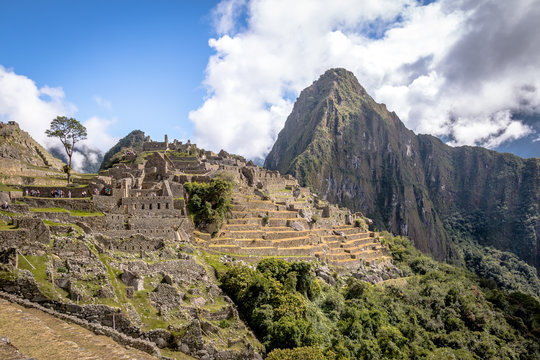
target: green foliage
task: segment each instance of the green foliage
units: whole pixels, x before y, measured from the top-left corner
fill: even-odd
[[[507,294],[496,288],[483,287],[484,283],[464,269],[435,261],[416,250],[406,238],[384,234],[383,240],[389,247],[395,263],[406,274],[405,278],[373,285],[351,277],[334,288],[321,283],[312,275],[310,263],[288,262],[276,259],[266,259],[260,262],[255,270],[245,266],[229,266],[220,278],[224,290],[236,303],[245,319],[269,351],[268,359],[500,359],[526,359],[540,357],[540,304],[534,297],[521,293]]]
[[[64,147],[68,158],[68,163],[64,170],[68,176],[68,184],[70,180],[71,170],[71,161],[76,142],[86,139],[87,131],[83,125],[74,118],[68,118],[64,116],[59,116],[52,120],[50,125],[50,129],[46,130],[45,132],[48,137],[55,137],[59,139]]]
[[[276,349],[269,353],[266,359],[269,360],[323,360],[327,359],[319,347],[309,346],[307,347],[300,347],[293,349]]]
[[[184,184],[184,187],[189,196],[189,200],[187,204],[188,209],[192,215],[194,221],[197,226],[206,225],[211,223],[215,223],[220,227],[226,214],[230,209],[230,205],[232,189],[232,183],[222,179],[214,179],[209,183],[205,183],[189,182]]]
[[[220,328],[224,329],[228,328],[232,325],[230,320],[226,319],[224,319],[220,321],[218,325],[219,325]]]

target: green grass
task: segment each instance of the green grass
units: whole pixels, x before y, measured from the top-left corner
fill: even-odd
[[[40,256],[28,255],[24,257],[20,256],[19,255],[18,268],[23,269],[30,271],[33,275],[36,281],[41,292],[46,296],[52,299],[58,299],[62,297],[66,297],[69,295],[66,291],[54,286],[48,279],[47,274],[47,270],[48,256],[46,255]]]
[[[48,220],[44,219],[46,220],[43,220],[43,223],[48,226],[69,226],[73,228],[77,234],[75,235],[82,235],[85,233],[84,232],[78,225],[70,223],[61,223]]]
[[[11,223],[7,223],[4,221],[0,219],[0,230],[11,230],[16,229],[18,228]]]
[[[70,212],[72,216],[105,216],[105,214],[101,212],[97,211],[93,212],[78,210],[71,210]]]
[[[8,211],[0,210],[0,214],[3,214],[4,215],[13,217],[14,216],[22,215],[23,214],[10,212]]]
[[[70,213],[69,211],[63,208],[60,208],[57,207],[53,208],[30,208],[30,211],[33,212],[46,212],[63,213]]]
[[[21,191],[22,193],[22,189],[20,189],[16,187],[13,186],[0,183],[0,191]]]

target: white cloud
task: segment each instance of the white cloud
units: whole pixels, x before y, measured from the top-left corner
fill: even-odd
[[[29,133],[35,140],[49,148],[54,147],[60,147],[63,154],[64,149],[57,139],[48,138],[44,132],[49,128],[51,120],[59,116],[73,116],[77,109],[74,105],[66,101],[64,91],[60,88],[53,88],[46,86],[39,88],[32,80],[25,76],[16,74],[12,70],[6,69],[0,65],[0,120],[5,122],[10,121],[17,121],[21,128]],[[109,135],[108,128],[116,119],[105,119],[97,117],[92,117],[85,121],[81,121],[87,129],[87,140],[81,141],[76,147],[72,160],[75,170],[81,170],[85,156],[78,149],[83,151],[86,155],[86,162],[98,162],[97,152],[107,151],[119,139]],[[107,101],[101,98],[102,104],[107,105]]]
[[[208,98],[200,108],[189,114],[195,126],[195,139],[201,146],[217,150],[221,148],[253,158],[263,156],[268,152],[292,107],[291,99],[330,67],[344,67],[354,72],[361,83],[377,101],[386,103],[413,131],[454,138],[454,144],[475,144],[493,147],[509,140],[525,136],[532,129],[510,116],[512,111],[528,112],[540,108],[540,72],[537,66],[540,59],[540,48],[533,42],[540,29],[539,14],[540,0],[520,0],[512,2],[489,0],[474,3],[444,0],[423,6],[412,0],[342,0],[338,1],[308,0],[289,1],[261,0],[246,1],[230,0],[221,2],[214,12],[219,39],[209,39],[209,44],[216,52],[208,61],[205,83],[208,89]]]
[[[82,123],[87,128],[87,139],[82,142],[87,146],[94,148],[100,149],[102,151],[106,151],[112,147],[119,139],[119,138],[111,136],[108,132],[108,127],[117,121],[117,118],[109,119],[100,118],[95,116]]]
[[[76,110],[75,106],[66,101],[62,88],[52,88],[45,86],[39,89],[32,80],[25,76],[16,74],[12,70],[6,69],[0,65],[0,119],[3,121],[14,121],[18,122],[21,128],[29,133],[34,139],[42,144],[49,144],[51,139],[48,139],[45,134],[45,130],[49,128],[51,120],[59,116],[73,114]]]

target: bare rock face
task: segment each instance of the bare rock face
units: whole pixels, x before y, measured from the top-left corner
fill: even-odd
[[[457,223],[468,230],[470,236],[482,244],[513,252],[530,264],[540,268],[540,220],[538,204],[540,200],[540,158],[525,159],[477,147],[450,147],[435,137],[427,135],[417,135],[405,127],[397,115],[372,99],[351,72],[344,69],[330,69],[300,94],[277,140],[265,161],[265,168],[296,176],[301,186],[310,186],[324,199],[356,211],[361,211],[373,221],[375,226],[411,238],[417,248],[433,255],[438,259],[445,259],[453,253],[448,229]]]

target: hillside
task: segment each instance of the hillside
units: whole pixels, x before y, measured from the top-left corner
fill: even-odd
[[[0,182],[6,184],[16,184],[20,185],[33,183],[34,184],[48,184],[63,183],[64,174],[63,170],[64,163],[53,156],[42,146],[33,139],[27,132],[22,130],[16,122],[10,122],[8,123],[0,123]]]
[[[369,230],[369,219],[319,198],[291,176],[258,167],[224,151],[217,154],[165,137],[165,142],[144,141],[141,154],[124,154],[121,162],[99,174],[80,178],[76,187],[23,186],[23,192],[2,194],[11,197],[8,210],[0,210],[0,297],[11,302],[0,313],[0,328],[16,347],[0,344],[0,351],[43,357],[50,345],[57,359],[71,359],[73,350],[80,352],[80,358],[100,356],[106,348],[112,358],[125,358],[135,348],[155,357],[183,359],[260,360],[326,359],[330,360],[367,358],[380,359],[457,358],[467,359],[532,359],[539,356],[540,305],[538,299],[540,284],[531,292],[527,284],[502,289],[494,282],[479,278],[464,269],[436,261],[415,249],[407,239]],[[484,270],[497,266],[495,259],[509,263],[515,260],[495,252],[487,263],[471,249],[470,260]],[[130,347],[127,355],[120,346],[95,338],[80,326]],[[15,302],[28,308],[12,311]],[[40,341],[24,344],[32,336],[38,336]]]
[[[417,248],[440,259],[459,258],[459,250],[452,246],[459,239],[467,238],[482,245],[490,245],[502,250],[511,251],[530,264],[538,268],[540,264],[539,240],[540,228],[539,206],[540,194],[540,160],[536,158],[526,159],[477,147],[450,147],[430,135],[416,135],[405,127],[396,114],[387,110],[385,105],[376,103],[359,83],[352,73],[343,69],[331,69],[300,94],[272,150],[266,158],[265,167],[296,176],[302,185],[307,185],[328,200],[358,211],[373,219],[377,227],[410,237]]]
[[[125,151],[129,149],[137,153],[142,151],[142,145],[145,139],[145,133],[139,130],[133,130],[116,144],[107,151],[103,157],[99,170],[104,170],[109,168],[120,161],[121,161]]]

